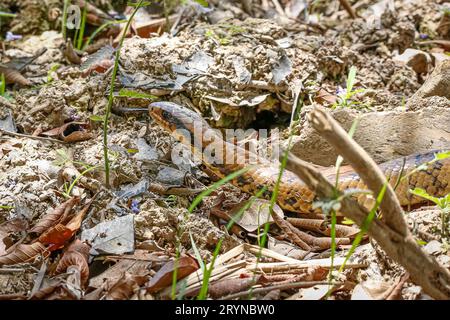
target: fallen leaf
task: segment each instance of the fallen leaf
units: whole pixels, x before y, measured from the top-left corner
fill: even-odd
[[[65,219],[68,215],[71,210],[79,201],[79,197],[73,197],[60,205],[51,212],[47,214],[37,222],[35,226],[28,232],[32,233],[41,234],[46,230],[57,224]]]
[[[9,248],[12,250],[7,254],[0,257],[0,265],[11,265],[20,263],[29,262],[33,261],[36,256],[43,254],[46,256],[48,252],[46,248],[41,242],[36,242],[32,244],[20,244],[16,246]]]
[[[119,217],[113,220],[107,221],[97,224],[94,228],[83,231],[81,236],[82,240],[88,241],[96,252],[103,254],[122,254],[132,252],[134,251],[134,233],[135,235],[134,226],[134,215],[130,214],[122,217]]]
[[[148,280],[148,276],[141,276],[133,275],[126,272],[123,277],[118,281],[110,288],[105,296],[106,300],[126,300],[130,299],[134,292]]]
[[[178,269],[177,274],[177,280],[179,280],[198,270],[199,266],[196,260],[188,256],[180,257],[177,262],[173,260],[167,263],[155,274],[147,285],[147,291],[150,293],[154,293],[170,285],[172,282],[173,273],[176,265]]]
[[[320,88],[315,97],[315,101],[319,103],[320,104],[327,104],[331,105],[337,102],[337,96],[329,93],[325,90],[321,88]]]
[[[72,238],[74,234],[78,231],[81,226],[81,224],[92,203],[95,198],[95,195],[83,208],[80,212],[76,215],[65,225],[59,224],[49,229],[45,232],[39,237],[39,241],[50,246],[48,249],[49,251],[53,251],[58,249],[62,247],[68,240]]]
[[[64,53],[65,57],[67,58],[70,63],[77,64],[81,64],[81,59],[73,47],[71,39],[68,39]]]
[[[87,281],[89,277],[89,269],[88,260],[90,247],[88,244],[84,243],[77,239],[69,246],[61,259],[58,264],[55,271],[57,274],[65,272],[69,267],[73,266],[77,267],[80,273],[80,279],[83,286]]]
[[[211,285],[210,286],[208,292],[211,297],[215,299],[231,294],[243,291],[248,289],[255,284],[258,283],[258,277],[254,278],[253,276],[248,278],[242,278],[224,279],[217,282]]]
[[[359,284],[355,286],[352,293],[351,300],[377,300],[381,297],[385,297],[386,293],[391,287],[389,284],[383,281],[369,280]]]
[[[88,140],[92,138],[92,134],[93,133],[89,132],[90,127],[88,123],[75,122],[71,122],[63,125],[57,128],[52,129],[41,133],[41,135],[51,137],[55,137],[65,142],[70,143]]]
[[[325,297],[329,289],[329,285],[317,285],[309,288],[303,289],[302,289],[297,293],[287,299],[288,300],[320,300]]]
[[[4,74],[6,82],[10,84],[18,84],[22,86],[29,86],[31,85],[31,81],[27,79],[18,71],[14,69],[0,66],[0,74]]]
[[[11,220],[10,220],[0,224],[0,256],[4,255],[7,253],[8,243],[5,243],[5,241],[10,234],[16,232],[21,232],[27,230],[28,226],[28,222],[25,220],[20,218],[16,218]]]

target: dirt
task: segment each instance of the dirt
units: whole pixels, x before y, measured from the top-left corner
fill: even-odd
[[[121,53],[116,92],[123,88],[158,96],[160,100],[176,102],[199,112],[212,126],[220,128],[281,128],[286,135],[294,102],[300,100],[300,119],[295,126],[293,153],[310,162],[325,166],[334,165],[337,155],[312,129],[306,120],[311,109],[318,105],[329,109],[335,118],[348,130],[356,117],[361,119],[354,138],[379,162],[419,152],[450,147],[448,79],[448,61],[430,60],[426,68],[429,72],[418,74],[413,67],[399,62],[394,58],[409,48],[431,51],[430,47],[418,46],[422,34],[434,39],[442,16],[442,4],[430,0],[394,1],[395,10],[382,9],[380,24],[368,24],[364,18],[348,19],[347,14],[336,5],[311,7],[312,23],[296,22],[278,14],[274,8],[265,8],[260,4],[251,8],[243,6],[244,1],[214,1],[218,10],[181,22],[174,36],[167,34],[149,38],[132,37],[125,40]],[[31,57],[44,48],[48,49],[22,71],[32,85],[26,89],[14,84],[8,87],[9,99],[0,100],[1,121],[11,113],[19,133],[30,135],[42,133],[73,121],[88,123],[92,139],[66,144],[0,134],[0,205],[13,209],[0,209],[0,223],[19,217],[33,224],[65,200],[63,193],[73,180],[64,173],[75,168],[80,174],[87,166],[96,168],[85,174],[86,181],[76,185],[72,191],[84,201],[99,192],[80,231],[125,214],[134,214],[136,247],[175,256],[177,241],[181,243],[181,252],[195,257],[197,248],[202,259],[209,262],[218,241],[224,239],[220,253],[225,253],[243,243],[255,241],[250,237],[243,239],[225,230],[222,220],[212,218],[211,209],[221,196],[237,206],[248,196],[228,184],[204,200],[202,205],[190,215],[187,210],[195,195],[175,196],[144,190],[129,197],[117,195],[124,190],[128,192],[141,183],[159,183],[160,173],[165,167],[175,170],[176,182],[184,188],[203,189],[215,182],[192,163],[175,166],[168,156],[177,142],[143,112],[120,114],[120,108],[147,106],[149,100],[119,98],[114,100],[113,113],[108,130],[108,142],[110,147],[112,191],[104,188],[102,124],[94,118],[105,115],[111,71],[93,73],[87,76],[79,65],[71,64],[64,53],[66,46],[60,30],[61,1],[23,1],[2,1],[0,11],[18,7],[20,15],[0,27],[24,38],[6,44],[5,50],[0,50],[0,63],[5,64],[18,59]],[[376,243],[368,242],[357,249],[352,261],[368,263],[368,267],[345,273],[347,280],[361,283],[373,279],[391,284],[404,273],[403,269],[389,258]],[[449,249],[441,235],[441,212],[436,208],[408,212],[407,218],[413,233],[444,267],[450,268]],[[19,264],[20,270],[0,274],[0,294],[29,293],[33,287],[37,270]],[[358,103],[352,108],[336,108],[330,100],[321,100],[318,93],[323,92],[335,102],[338,88],[346,88],[346,78],[351,65],[357,68],[355,88],[361,91],[351,98]],[[403,289],[404,299],[425,298],[421,288],[409,283]],[[377,1],[361,1],[359,11],[364,12]],[[99,0],[98,6],[109,11],[110,6]]]

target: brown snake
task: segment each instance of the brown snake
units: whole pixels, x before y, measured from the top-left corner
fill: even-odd
[[[224,164],[216,163],[206,157],[202,157],[202,161],[207,170],[221,178],[225,177],[248,166],[248,163],[236,163],[237,150],[245,154],[246,159],[252,156],[247,150],[225,141],[206,122],[203,118],[193,111],[170,102],[154,102],[149,107],[150,116],[160,125],[179,140],[190,146],[194,154],[204,153],[213,140],[220,142],[224,159],[232,159]],[[431,195],[435,197],[442,197],[450,192],[450,158],[434,161],[428,165],[427,170],[415,170],[420,164],[428,163],[434,159],[434,154],[441,150],[436,150],[417,154],[383,163],[379,165],[393,187],[399,182],[395,191],[402,206],[422,204],[427,202],[425,199],[411,195],[408,190],[418,187],[424,189]],[[284,209],[299,213],[311,213],[318,212],[311,207],[316,195],[293,173],[285,170],[282,176],[277,199],[277,203]],[[230,182],[245,192],[255,194],[263,188],[268,187],[263,197],[270,198],[279,175],[279,164],[258,156],[257,161],[258,165],[252,166],[244,173]],[[364,184],[356,173],[350,167],[343,167],[341,171],[338,186],[339,190],[354,189],[366,189]],[[336,176],[333,168],[322,168],[321,171],[330,182],[334,183]],[[373,202],[373,198],[361,193],[357,198],[364,206],[370,207]],[[195,145],[194,137],[196,133],[202,135],[202,144]],[[398,180],[406,176],[407,178]]]

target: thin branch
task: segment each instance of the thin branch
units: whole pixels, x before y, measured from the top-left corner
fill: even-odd
[[[409,273],[413,281],[422,286],[425,292],[436,299],[450,299],[450,272],[444,268],[432,257],[423,252],[408,230],[405,236],[387,225],[378,219],[374,219],[368,229],[368,234],[373,237],[388,255],[403,266]],[[319,198],[331,199],[336,196],[334,186],[318,171],[310,164],[290,154],[288,158],[287,168],[299,176],[309,188],[313,190]],[[368,214],[367,210],[363,207],[354,199],[347,197],[342,197],[341,206],[341,212],[360,226],[362,226]],[[342,196],[342,192],[338,192],[338,196]]]
[[[63,144],[67,144],[64,141],[50,138],[46,137],[33,136],[31,135],[24,134],[8,131],[0,128],[0,132],[5,134],[7,135],[20,137],[37,140],[45,141]]]
[[[306,281],[304,282],[286,283],[280,284],[259,288],[251,289],[237,293],[231,294],[220,299],[221,300],[229,300],[247,296],[252,295],[259,294],[278,289],[279,290],[295,289],[302,288],[307,288],[312,287],[316,285],[330,285],[330,282],[318,281]],[[342,283],[332,283],[332,285],[337,286],[344,284]]]
[[[340,3],[349,14],[352,19],[356,19],[357,17],[357,16],[353,8],[348,1],[349,0],[339,0]]]
[[[387,181],[382,171],[362,147],[358,145],[336,121],[326,111],[316,108],[309,114],[309,120],[312,126],[322,137],[326,139],[343,158],[348,161],[366,184],[369,189],[373,191],[375,195],[378,195]],[[386,224],[392,229],[404,236],[408,233],[407,225],[403,217],[403,210],[391,185],[388,185],[383,199],[380,205]]]

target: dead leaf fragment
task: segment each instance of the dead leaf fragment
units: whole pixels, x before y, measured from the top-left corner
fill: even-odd
[[[74,234],[78,231],[84,218],[90,207],[90,206],[95,198],[94,196],[83,208],[80,212],[76,215],[65,225],[59,224],[49,229],[45,232],[39,237],[39,241],[50,246],[48,249],[49,251],[53,251],[58,249],[62,247],[68,240],[72,238]]]
[[[211,285],[208,291],[211,297],[216,299],[225,296],[235,293],[247,290],[248,289],[255,284],[258,283],[258,277],[254,278],[255,277],[251,276],[247,278],[242,278],[224,279],[217,282]]]
[[[79,197],[73,197],[66,201],[56,208],[51,212],[47,214],[37,222],[37,224],[28,232],[33,233],[42,234],[46,230],[57,224],[65,219],[68,215],[71,210],[79,201]]]
[[[39,242],[36,242],[32,244],[20,244],[11,248],[11,252],[7,254],[0,257],[0,265],[10,265],[27,262],[31,262],[37,256],[42,254],[47,256],[48,252],[43,244]]]
[[[178,269],[177,274],[177,280],[179,280],[198,270],[199,266],[196,260],[188,256],[180,257],[177,262],[173,260],[165,264],[153,277],[147,285],[147,291],[150,293],[154,293],[168,286],[172,283],[172,277],[176,265]]]
[[[52,129],[48,131],[41,133],[41,135],[58,138],[64,142],[71,143],[88,140],[92,138],[92,133],[89,131],[90,127],[88,123],[75,122],[71,122],[63,125],[57,128]]]
[[[84,243],[77,239],[70,245],[59,262],[56,268],[56,272],[57,274],[65,272],[69,267],[73,266],[77,267],[80,273],[81,284],[84,286],[89,278],[89,269],[88,260],[90,247],[88,244]]]
[[[22,86],[29,86],[31,85],[31,81],[27,79],[18,71],[14,69],[0,66],[0,74],[4,74],[6,82],[9,84],[18,84]]]
[[[126,300],[130,299],[134,292],[148,280],[148,276],[138,276],[127,273],[110,288],[105,296],[106,300]]]

